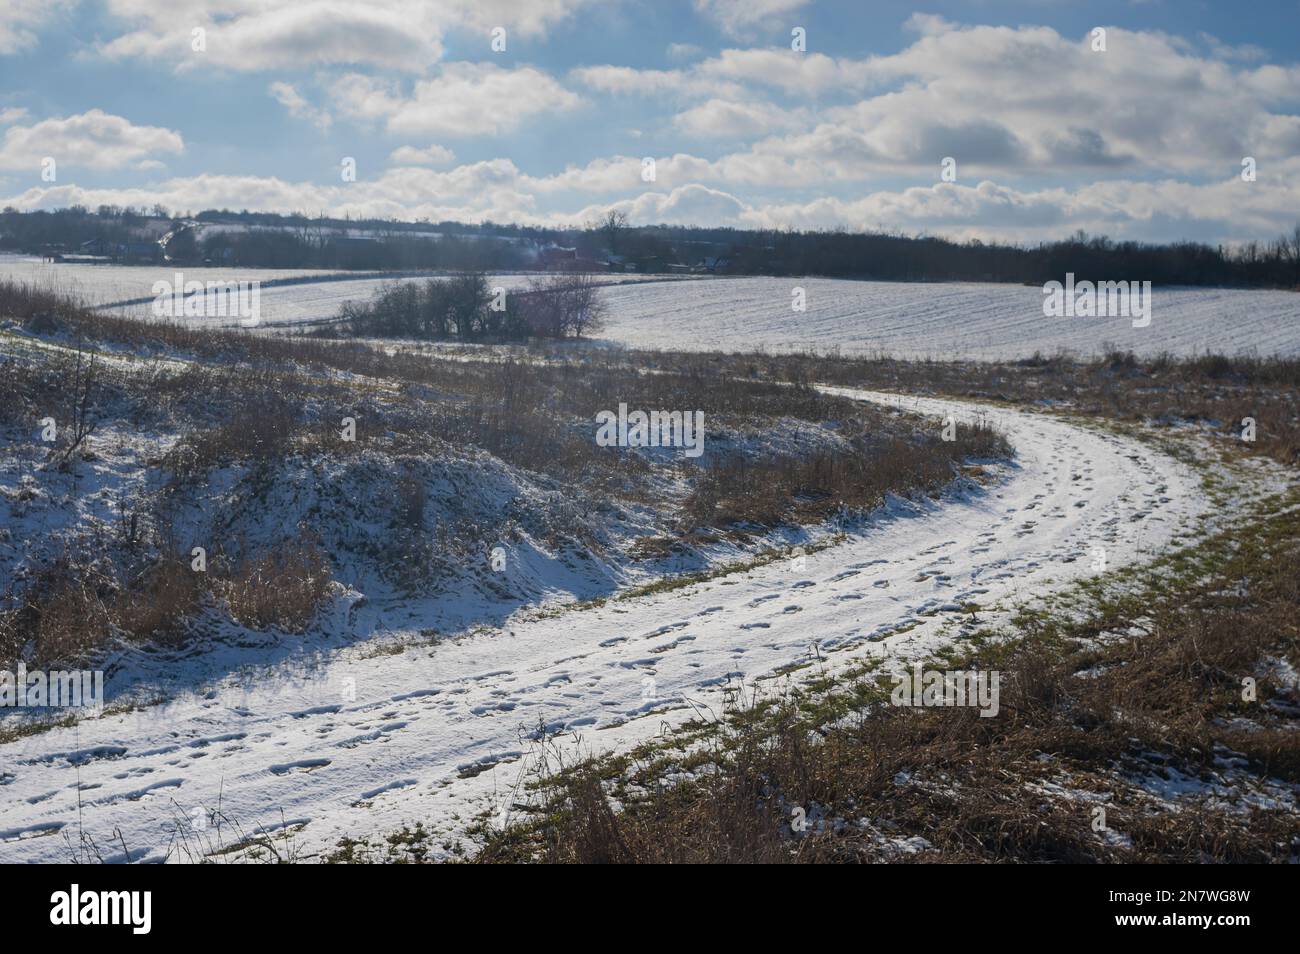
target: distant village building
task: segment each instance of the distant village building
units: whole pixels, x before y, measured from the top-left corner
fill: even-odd
[[[728,258],[708,256],[702,259],[690,270],[694,273],[724,273],[730,265]]]
[[[87,264],[124,263],[136,264],[140,263],[153,264],[163,261],[163,251],[160,244],[153,240],[131,240],[124,242],[115,242],[99,237],[80,243],[74,252],[65,251],[62,245],[45,246],[42,250],[42,258],[58,262]]]
[[[153,264],[163,260],[163,248],[157,241],[133,241],[117,244],[115,259],[120,262],[131,263],[146,263]]]

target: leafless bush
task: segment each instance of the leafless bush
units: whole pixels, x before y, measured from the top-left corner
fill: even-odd
[[[523,319],[532,333],[538,336],[558,339],[570,337],[581,338],[603,330],[607,310],[601,295],[601,286],[592,275],[579,272],[558,272],[530,280],[528,291],[520,296]]]

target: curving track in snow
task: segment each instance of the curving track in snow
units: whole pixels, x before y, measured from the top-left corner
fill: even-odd
[[[559,615],[392,655],[376,655],[363,644],[333,654],[309,677],[278,670],[238,677],[139,713],[105,716],[0,747],[0,861],[65,861],[81,824],[110,860],[122,860],[124,842],[134,860],[164,858],[176,822],[218,807],[247,832],[301,824],[294,841],[305,853],[331,847],[343,837],[385,831],[418,820],[437,831],[455,833],[479,809],[500,807],[530,756],[529,731],[569,729],[559,744],[581,752],[623,746],[719,703],[726,687],[760,678],[816,652],[828,666],[866,652],[898,657],[927,653],[965,620],[960,604],[1003,605],[1093,572],[1094,548],[1103,547],[1111,571],[1165,545],[1208,509],[1195,473],[1141,442],[1085,428],[1045,415],[946,401],[839,390],[857,397],[965,421],[982,414],[999,426],[1017,448],[1018,462],[989,488],[952,493],[939,503],[917,505],[894,501],[849,541],[807,556],[804,568],[785,561],[674,591]]]

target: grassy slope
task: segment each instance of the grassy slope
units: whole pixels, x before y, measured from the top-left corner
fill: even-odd
[[[1073,588],[1049,607],[1022,613],[1008,630],[964,643],[931,667],[1001,672],[1001,712],[985,720],[973,709],[900,708],[888,704],[890,681],[868,668],[850,678],[808,678],[759,699],[739,700],[722,722],[690,726],[667,743],[553,772],[540,784],[538,808],[503,830],[484,822],[478,861],[624,862],[1001,861],[1037,862],[1212,861],[1294,861],[1300,853],[1295,801],[1300,788],[1300,691],[1293,676],[1300,661],[1300,586],[1293,571],[1300,553],[1300,493],[1268,500],[1231,530],[1215,534],[1130,576],[1112,574]],[[795,806],[813,820],[805,833],[790,830]],[[1255,698],[1242,698],[1247,678],[1255,680]]]

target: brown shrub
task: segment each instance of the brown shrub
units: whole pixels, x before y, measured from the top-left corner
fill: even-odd
[[[146,640],[175,641],[183,635],[186,623],[200,608],[203,592],[201,575],[192,570],[188,562],[181,557],[168,557],[146,571],[136,585],[125,590],[119,597],[116,609],[117,625],[129,638],[142,641]]]
[[[275,626],[290,632],[301,632],[307,628],[327,594],[330,581],[329,559],[318,541],[305,535],[293,540],[286,540],[261,553],[244,555],[214,580],[214,592],[225,600],[234,619],[250,628],[263,629]]]

